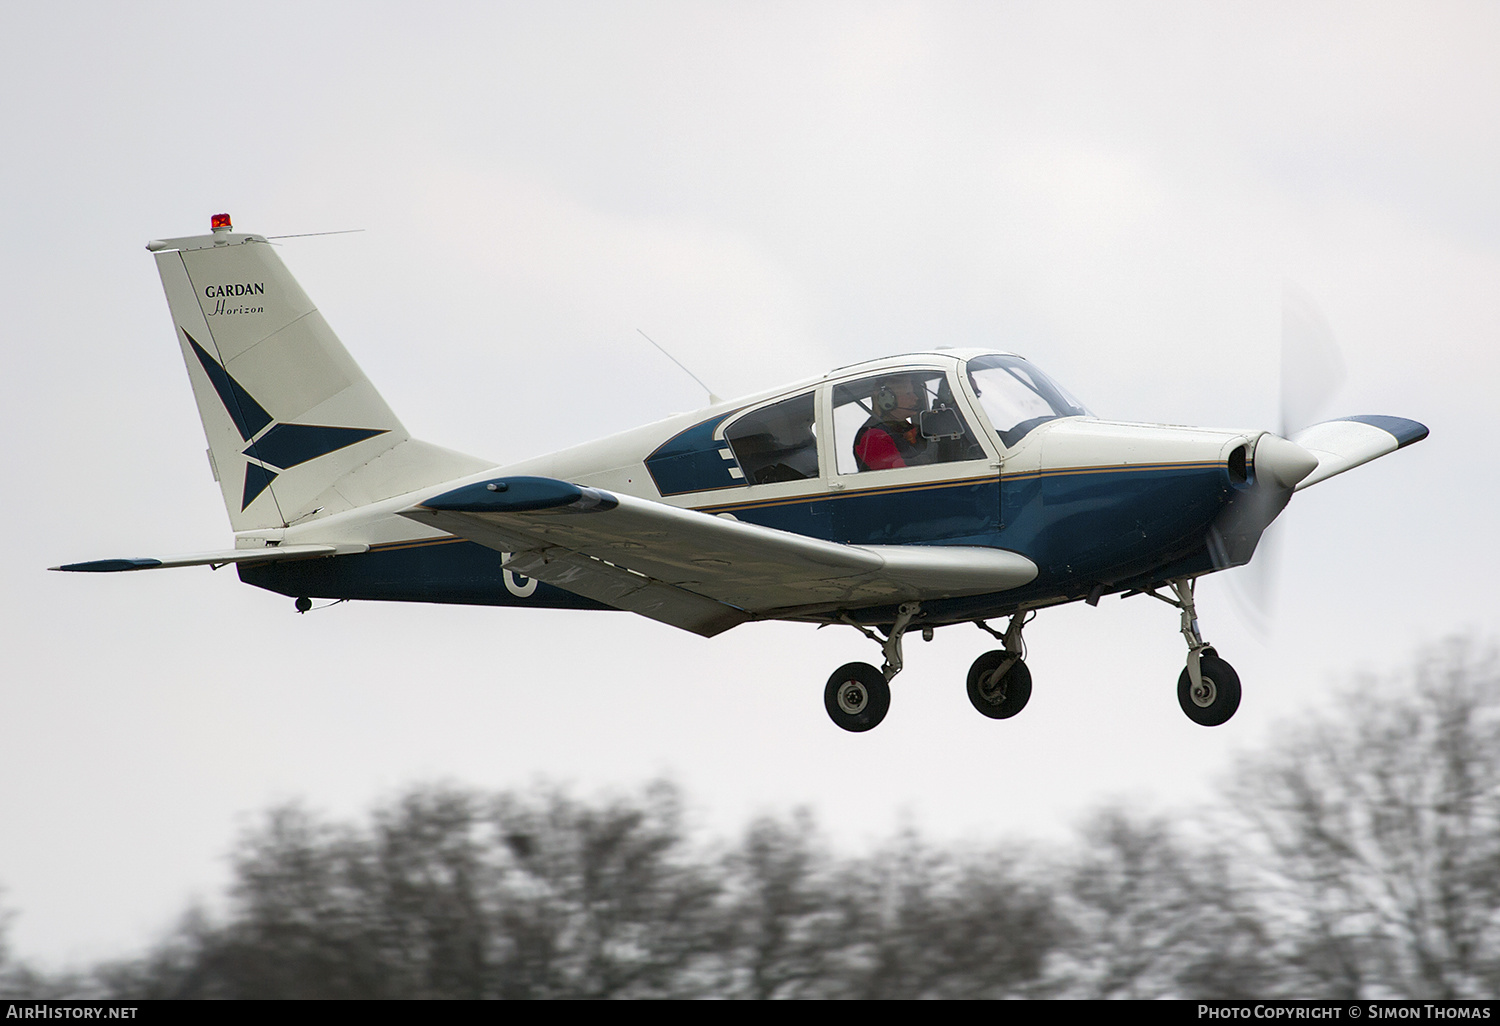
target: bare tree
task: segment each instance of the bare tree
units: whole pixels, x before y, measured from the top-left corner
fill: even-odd
[[[535,798],[487,797],[455,789],[417,789],[378,811],[369,829],[332,826],[294,806],[276,810],[243,843],[236,861],[230,917],[220,926],[194,915],[145,959],[101,968],[95,975],[110,994],[161,997],[423,998],[676,996],[703,990],[695,961],[707,960],[719,883],[686,849],[676,791],[658,785],[640,797],[590,807],[554,790]]]
[[[376,913],[362,872],[370,857],[370,841],[353,830],[327,824],[296,805],[272,810],[263,828],[247,836],[236,859],[232,918],[220,929],[203,922],[189,923],[176,939],[178,944],[196,944],[196,956],[181,981],[185,997],[235,997],[340,998],[403,996],[380,949]]]
[[[840,896],[852,913],[851,943],[843,975],[848,982],[843,996],[863,998],[985,998],[1033,996],[1043,985],[1043,969],[1060,933],[1050,891],[1022,869],[1023,859],[1018,849],[1007,848],[958,854],[938,852],[909,832],[872,857],[847,864],[840,876]]]
[[[1233,875],[1233,858],[1221,847],[1205,840],[1188,841],[1166,820],[1107,809],[1084,823],[1080,848],[1069,859],[1061,902],[1070,929],[1050,970],[1063,996],[1094,998],[1241,998],[1264,993],[1276,972],[1265,957],[1266,935],[1250,894]]]
[[[617,801],[595,809],[555,792],[536,802],[505,795],[495,801],[492,816],[508,851],[499,913],[503,997],[643,997],[686,996],[701,991],[710,976],[714,914],[721,883],[686,847],[678,792],[668,785],[654,785],[639,802]]]
[[[1337,717],[1292,732],[1269,753],[1247,760],[1236,777],[1240,808],[1264,868],[1268,910],[1274,914],[1279,953],[1291,987],[1302,996],[1442,998],[1492,997],[1500,991],[1500,675],[1494,654],[1461,639],[1430,651],[1406,679],[1368,680],[1342,696]]]
[[[723,996],[761,999],[827,997],[838,993],[837,967],[854,917],[836,890],[834,861],[819,843],[811,814],[802,809],[785,822],[765,817],[750,824],[738,847],[727,854],[722,872],[727,886],[719,942]]]
[[[77,996],[89,996],[89,980],[71,972],[56,974],[39,972],[12,956],[7,938],[11,920],[16,914],[0,906],[0,999],[73,998]]]

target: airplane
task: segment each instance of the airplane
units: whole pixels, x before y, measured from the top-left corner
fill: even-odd
[[[1019,714],[1032,694],[1022,628],[1042,608],[1114,595],[1149,595],[1177,608],[1188,654],[1176,686],[1181,709],[1197,725],[1222,725],[1240,706],[1241,681],[1200,631],[1194,599],[1197,578],[1249,562],[1261,536],[1295,492],[1427,437],[1425,425],[1395,416],[1350,416],[1292,434],[1115,422],[1096,417],[1034,364],[1016,354],[986,349],[937,349],[840,367],[823,375],[506,466],[412,439],[262,235],[235,232],[229,214],[219,214],[206,235],[150,241],[209,446],[208,455],[235,534],[234,549],[193,555],[91,560],[50,569],[100,573],[233,563],[242,582],[293,598],[300,613],[316,598],[626,610],[709,638],[751,620],[851,626],[879,646],[883,662],[839,666],[823,689],[826,713],[844,731],[865,732],[884,720],[907,633],[973,623],[1001,643],[974,660],[965,684],[975,710],[994,720]]]

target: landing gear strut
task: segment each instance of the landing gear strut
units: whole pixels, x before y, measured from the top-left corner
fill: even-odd
[[[1006,632],[1001,636],[1005,647],[982,654],[973,663],[967,677],[967,693],[972,704],[981,714],[994,719],[1010,718],[1020,712],[1028,702],[1031,694],[1031,675],[1023,660],[1024,646],[1021,634],[1025,612],[1017,612],[1012,617]],[[981,628],[996,633],[981,622],[975,621]]]
[[[884,663],[879,669],[867,663],[849,663],[839,668],[829,679],[825,689],[825,708],[836,726],[852,732],[862,732],[873,728],[881,722],[889,709],[890,695],[889,681],[903,669],[902,637],[914,618],[921,612],[921,603],[906,603],[899,606],[898,615],[883,639],[870,629],[845,616],[844,621],[883,647]]]
[[[1241,685],[1236,673],[1230,664],[1220,658],[1212,647],[1204,641],[1199,631],[1194,602],[1195,579],[1185,578],[1169,582],[1177,598],[1169,599],[1152,591],[1148,593],[1181,610],[1181,631],[1189,647],[1187,663],[1178,680],[1179,703],[1185,714],[1196,723],[1206,726],[1217,726],[1229,720],[1237,710],[1241,696]]]

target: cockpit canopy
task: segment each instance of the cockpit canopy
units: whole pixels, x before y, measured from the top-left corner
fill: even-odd
[[[995,354],[980,356],[968,360],[965,368],[972,388],[984,412],[1003,444],[1008,448],[1013,446],[1035,427],[1049,420],[1072,416],[1091,416],[1090,412],[1064,389],[1031,363],[1019,357]]]
[[[983,423],[986,419],[1005,448],[1012,448],[1039,424],[1059,418],[1091,415],[1065,390],[1024,358],[972,350],[951,355],[918,354],[902,361],[885,360],[840,370],[822,381],[805,383],[792,394],[776,395],[692,425],[660,445],[644,461],[661,496],[884,473],[908,468],[951,465],[953,474],[984,472],[959,466],[988,458]]]

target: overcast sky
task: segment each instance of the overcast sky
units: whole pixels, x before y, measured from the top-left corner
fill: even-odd
[[[221,892],[233,838],[270,803],[293,798],[345,818],[420,780],[500,788],[557,780],[590,795],[670,775],[707,831],[729,835],[757,813],[811,805],[836,843],[854,848],[909,823],[938,838],[1056,837],[1090,809],[1118,801],[1212,805],[1214,781],[1279,723],[1311,713],[1357,672],[1388,673],[1449,632],[1496,632],[1496,398],[1500,353],[1500,5],[1477,3],[727,3],[7,4],[0,16],[0,419],[7,441],[0,632],[0,879],[18,953],[60,965],[139,949],[192,900]],[[1027,632],[1034,698],[1017,720],[989,722],[968,706],[962,677],[993,640],[968,626],[909,643],[887,722],[869,735],[844,734],[823,713],[821,689],[833,667],[879,654],[853,630],[757,623],[708,641],[629,615],[348,603],[299,617],[288,600],[205,569],[90,577],[45,573],[60,561],[221,549],[232,541],[147,240],[201,233],[221,210],[242,230],[271,235],[363,228],[365,233],[285,241],[282,257],[414,435],[504,463],[702,406],[704,392],[636,334],[642,328],[726,398],[872,357],[938,345],[1006,347],[1036,360],[1101,416],[1222,427],[1275,427],[1281,287],[1292,281],[1319,303],[1343,349],[1348,380],[1325,412],[1406,415],[1431,427],[1428,441],[1298,495],[1282,518],[1280,603],[1268,638],[1248,630],[1219,577],[1199,587],[1203,628],[1246,687],[1240,714],[1217,730],[1193,726],[1176,707],[1175,684],[1185,653],[1175,611],[1146,597],[1043,612]]]

